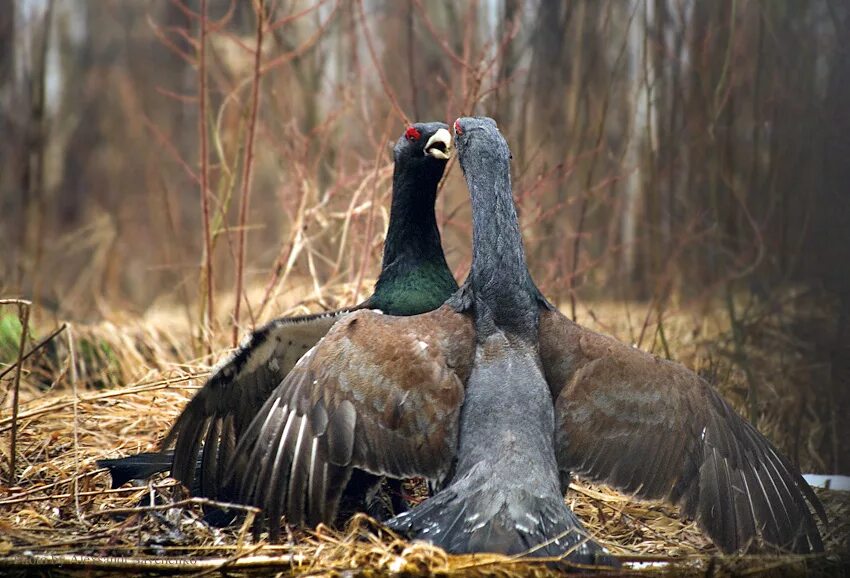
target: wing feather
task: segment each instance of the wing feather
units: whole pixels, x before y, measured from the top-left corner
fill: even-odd
[[[205,438],[201,466],[200,485],[202,494],[206,496],[215,495],[217,491],[216,477],[219,449],[223,425],[222,420],[211,420]]]
[[[232,457],[227,449],[249,424],[270,394],[307,350],[318,342],[338,319],[354,309],[296,317],[280,318],[272,321],[250,334],[239,348],[219,364],[210,377],[183,410],[163,442],[163,447],[175,446],[172,476],[191,487],[194,480],[198,461],[203,465],[200,474],[208,476],[224,467],[219,461],[227,463]],[[205,484],[204,495],[216,497],[219,488],[211,477]],[[231,439],[214,440],[215,435]],[[224,427],[224,421],[229,421],[229,425]]]
[[[304,514],[305,504],[305,486],[308,478],[309,456],[308,447],[312,445],[313,436],[308,431],[309,419],[307,415],[299,416],[300,421],[298,431],[295,437],[295,443],[292,453],[291,469],[288,486],[286,511],[289,518],[300,521],[305,520]]]
[[[241,495],[253,493],[258,490],[257,486],[258,480],[266,475],[270,475],[276,469],[275,462],[279,459],[280,451],[276,449],[282,447],[282,441],[288,440],[288,433],[295,415],[286,403],[279,409],[281,399],[275,399],[272,408],[264,421],[268,424],[257,432],[262,437],[251,453],[251,457],[248,462],[248,466],[259,474],[255,477],[245,476],[240,481],[239,487]]]
[[[293,432],[299,431],[302,421],[294,409],[287,408],[286,421],[284,426],[277,435],[269,439],[266,455],[256,480],[252,480],[252,486],[257,494],[255,505],[263,508],[279,519],[287,497],[286,493],[275,491],[280,486],[286,487],[291,470],[292,457],[291,452],[295,438]],[[272,539],[276,540],[278,536],[279,525],[271,525],[270,530]],[[270,476],[270,482],[266,485],[260,483],[266,476]]]
[[[797,470],[750,424],[743,419],[705,381],[679,364],[669,362],[578,326],[556,311],[541,311],[540,350],[546,376],[556,402],[556,450],[560,470],[605,483],[647,499],[664,499],[680,505],[685,516],[694,517],[714,542],[725,551],[741,550],[758,538],[771,545],[802,552],[822,550],[822,543],[812,510],[825,522],[826,518],[822,505]]]
[[[230,486],[239,488],[238,500],[264,508],[274,533],[281,515],[295,525],[333,521],[344,484],[354,468],[376,475],[439,477],[448,470],[455,451],[459,416],[465,382],[470,372],[474,347],[474,332],[470,318],[447,307],[413,317],[392,317],[365,310],[346,316],[301,360],[274,391],[241,437],[229,470]],[[281,409],[286,407],[294,422],[283,436],[277,433]]]

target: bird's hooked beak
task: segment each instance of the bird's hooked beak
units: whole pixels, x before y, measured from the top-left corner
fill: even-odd
[[[449,131],[444,128],[439,128],[428,140],[424,148],[424,154],[442,160],[447,160],[451,157],[452,143],[452,139]]]

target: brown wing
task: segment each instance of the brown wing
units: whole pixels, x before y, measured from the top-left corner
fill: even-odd
[[[354,467],[379,476],[436,478],[444,474],[450,466],[456,447],[459,414],[474,349],[474,332],[470,319],[444,306],[432,312],[412,317],[392,317],[369,311],[358,311],[338,322],[323,340],[300,360],[263,407],[241,439],[231,466],[231,486],[240,501],[264,508],[274,538],[279,528],[278,520],[283,513],[290,524],[313,524],[332,521],[343,488]]]
[[[823,549],[821,539],[809,506],[825,521],[825,513],[817,497],[795,468],[751,424],[740,417],[710,385],[685,367],[659,358],[578,326],[556,311],[546,311],[541,314],[540,335],[541,356],[556,405],[556,452],[561,473],[572,472],[594,481],[603,482],[642,498],[663,499],[680,504],[685,515],[695,519],[716,545],[727,552],[746,548],[758,535],[769,544],[804,552]]]
[[[163,443],[164,449],[174,443],[174,457],[172,465],[172,476],[192,488],[197,474],[202,496],[219,497],[223,468],[229,462],[238,433],[245,429],[270,395],[300,358],[324,336],[336,321],[349,311],[343,310],[306,316],[275,319],[253,332],[234,353],[218,365],[208,380],[187,405],[176,421]],[[200,461],[200,473],[195,473]]]

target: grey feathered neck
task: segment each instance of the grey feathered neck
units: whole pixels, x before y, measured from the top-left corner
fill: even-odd
[[[473,218],[473,257],[471,271],[458,299],[466,306],[475,307],[477,328],[480,338],[499,330],[506,331],[523,337],[536,338],[538,318],[538,302],[542,298],[528,271],[511,185],[509,148],[493,120],[488,118],[464,118],[458,119],[456,141],[459,158],[471,197]]]

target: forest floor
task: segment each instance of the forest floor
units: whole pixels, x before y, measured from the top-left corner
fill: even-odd
[[[229,331],[221,331],[213,357],[199,358],[193,350],[192,328],[161,308],[145,318],[119,313],[95,325],[71,324],[25,363],[17,410],[14,484],[9,486],[12,371],[3,378],[0,450],[4,467],[0,475],[0,574],[56,573],[74,575],[172,573],[269,573],[275,570],[285,575],[542,575],[557,572],[543,563],[488,555],[452,557],[428,545],[406,543],[365,517],[354,518],[344,530],[293,531],[283,545],[253,541],[248,522],[223,530],[205,524],[200,501],[183,500],[175,481],[161,476],[142,486],[110,489],[109,475],[94,464],[97,459],[154,450],[181,409],[207,376],[212,361],[224,354]],[[685,364],[709,379],[744,416],[755,410],[757,426],[807,473],[835,473],[848,425],[834,413],[836,392],[828,391],[829,353],[818,346],[819,329],[831,312],[813,304],[806,294],[790,292],[786,298],[766,305],[748,297],[741,297],[733,325],[726,304],[669,304],[658,322],[658,308],[647,303],[580,302],[579,322]],[[692,523],[679,518],[675,506],[641,501],[577,479],[566,499],[596,540],[622,559],[626,575],[790,575],[842,573],[850,559],[850,493],[818,489],[831,523],[822,528],[827,554],[811,557],[783,555],[721,556]],[[14,333],[15,310],[11,307],[0,320],[0,354],[15,360]],[[315,303],[291,303],[277,312],[290,314],[320,307]],[[54,326],[34,327],[34,342],[49,335]],[[330,307],[347,298],[343,293],[324,302]]]

